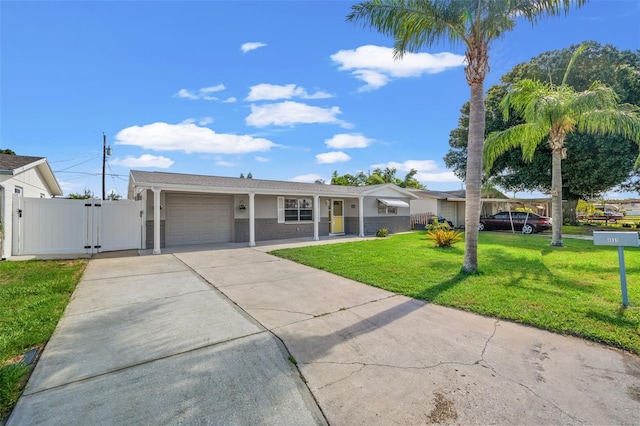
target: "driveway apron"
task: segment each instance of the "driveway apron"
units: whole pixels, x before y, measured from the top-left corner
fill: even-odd
[[[280,341],[170,253],[166,255],[91,260],[52,338],[47,345],[23,394],[8,421],[8,425],[45,424],[85,425],[92,424],[272,424],[322,424],[326,423],[314,400]]]
[[[640,424],[640,358],[578,339],[418,301],[272,256],[263,251],[278,247],[263,248],[182,249],[172,254],[136,258],[93,260],[9,421],[11,425],[40,423],[65,424],[321,424],[326,421],[334,425],[457,424]]]
[[[283,341],[296,362],[329,423],[337,425],[443,424],[640,424],[640,358],[580,339],[555,334],[533,328],[414,300],[269,255],[257,249],[245,249],[176,253],[177,256]]]

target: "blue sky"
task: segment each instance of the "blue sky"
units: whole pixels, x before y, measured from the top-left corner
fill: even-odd
[[[345,21],[352,1],[138,1],[132,2],[110,1],[57,2],[1,1],[0,6],[0,102],[0,148],[11,148],[19,154],[47,157],[65,193],[89,190],[101,195],[102,133],[114,151],[107,163],[106,189],[126,196],[129,169],[153,170],[237,177],[250,171],[254,178],[311,182],[319,178],[329,181],[334,169],[343,174],[387,166],[396,167],[401,178],[412,168],[419,170],[418,179],[431,190],[460,189],[461,183],[441,160],[448,150],[449,132],[456,127],[460,108],[470,97],[463,70],[463,46],[441,45],[393,62],[390,39]],[[543,21],[534,28],[525,21],[490,47],[490,72],[485,83],[486,90],[514,66],[544,52],[591,40],[625,49],[640,49],[640,0],[592,0],[582,9]]]

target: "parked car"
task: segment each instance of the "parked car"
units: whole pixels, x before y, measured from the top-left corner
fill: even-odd
[[[620,213],[607,211],[603,213],[599,212],[597,212],[588,216],[588,220],[599,220],[613,222],[617,222],[617,220],[621,220],[624,219],[624,215]]]
[[[552,223],[551,218],[531,213],[517,211],[515,212],[500,212],[492,216],[480,219],[479,231],[490,230],[512,230],[512,222],[514,230],[521,231],[525,234],[531,234],[536,232],[540,232],[552,229]]]

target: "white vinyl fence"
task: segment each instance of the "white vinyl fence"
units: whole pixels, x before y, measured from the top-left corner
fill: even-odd
[[[78,200],[68,199],[25,198],[15,193],[13,202],[12,255],[94,254],[98,252],[142,248],[142,205],[140,201],[129,200],[105,201],[97,199]]]

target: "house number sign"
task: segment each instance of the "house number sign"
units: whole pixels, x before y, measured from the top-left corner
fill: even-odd
[[[640,238],[638,232],[607,232],[593,231],[594,245],[614,246],[618,246],[618,254],[620,274],[622,297],[623,306],[629,306],[626,281],[626,272],[624,256],[624,247],[640,247]]]

